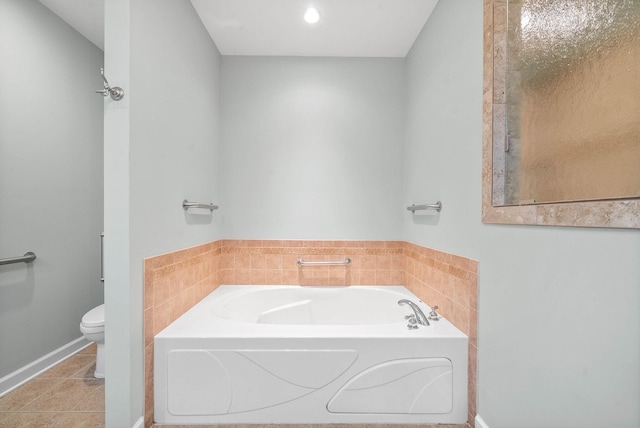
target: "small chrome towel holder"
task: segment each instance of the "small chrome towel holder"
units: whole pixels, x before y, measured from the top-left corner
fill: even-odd
[[[191,202],[186,199],[184,199],[182,205],[183,209],[186,210],[193,208],[209,209],[211,211],[216,210],[219,208],[217,205],[211,204],[205,204],[197,202]]]
[[[407,210],[412,212],[413,213],[418,210],[434,210],[438,212],[442,211],[442,204],[439,200],[434,204],[412,205],[408,207],[407,206]]]
[[[110,96],[113,100],[118,101],[122,99],[124,95],[123,89],[119,87],[110,87],[110,86],[104,74],[104,68],[100,68],[101,75],[104,81],[104,90],[95,91],[105,97]]]

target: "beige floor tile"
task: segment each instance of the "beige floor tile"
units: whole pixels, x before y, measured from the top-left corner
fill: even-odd
[[[91,354],[95,356],[96,351],[97,347],[96,343],[92,343],[92,344],[78,352],[77,355],[87,354]]]
[[[16,413],[11,413],[9,417],[3,420],[0,420],[0,428],[48,428],[50,427],[60,420],[63,415],[64,414],[52,412],[20,412]]]
[[[90,366],[95,363],[95,356],[84,354],[76,354],[50,369],[46,372],[39,376],[39,378],[68,378],[77,373],[85,370]]]
[[[55,412],[64,412],[72,410],[96,391],[105,383],[101,380],[91,379],[66,379],[46,394],[38,398],[26,406],[23,410],[25,411],[44,412],[48,411]]]
[[[104,379],[96,379],[92,376],[95,369],[95,356],[96,346],[93,344],[8,394],[0,398],[0,428],[104,428]]]
[[[0,412],[6,412],[17,411],[24,407],[62,382],[60,379],[39,379],[38,378],[30,381],[4,396],[0,398]]]
[[[103,428],[105,425],[105,420],[104,413],[98,412],[75,412],[63,414],[62,418],[55,424],[51,427],[60,428]]]
[[[69,376],[69,378],[82,379],[95,379],[94,373],[95,371],[95,362],[94,363],[87,367],[85,367],[81,369],[77,372]],[[95,357],[94,360],[95,361]]]
[[[105,397],[104,386],[102,386],[82,401],[74,408],[74,412],[105,412]]]

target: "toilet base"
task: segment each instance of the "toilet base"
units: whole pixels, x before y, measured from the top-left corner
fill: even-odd
[[[105,373],[104,348],[104,343],[97,343],[96,362],[96,367],[94,373],[94,377],[100,379],[105,377]]]

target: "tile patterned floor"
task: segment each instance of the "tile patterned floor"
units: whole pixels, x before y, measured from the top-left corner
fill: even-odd
[[[0,428],[104,428],[104,379],[96,379],[92,376],[95,369],[95,343],[88,347],[6,395],[0,398]]]

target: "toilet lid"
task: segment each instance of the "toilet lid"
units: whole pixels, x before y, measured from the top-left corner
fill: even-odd
[[[82,324],[87,327],[91,327],[104,326],[105,322],[104,304],[96,307],[87,312],[82,318]]]

